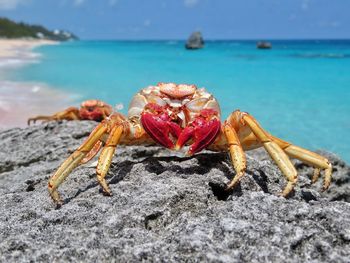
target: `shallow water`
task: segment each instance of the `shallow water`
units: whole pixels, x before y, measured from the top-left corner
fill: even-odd
[[[43,82],[72,94],[79,94],[79,101],[88,98],[99,98],[112,104],[123,103],[125,112],[129,101],[134,93],[143,87],[160,82],[194,83],[205,87],[215,95],[221,104],[224,119],[232,111],[238,108],[254,115],[266,129],[277,136],[309,149],[323,149],[334,152],[350,162],[350,41],[273,41],[273,50],[256,50],[254,41],[230,41],[208,42],[203,50],[190,51],[184,50],[184,43],[180,41],[152,41],[138,42],[116,41],[81,41],[66,43],[56,46],[43,46],[36,50],[42,54],[41,63],[32,64],[11,72],[9,77],[13,80]]]

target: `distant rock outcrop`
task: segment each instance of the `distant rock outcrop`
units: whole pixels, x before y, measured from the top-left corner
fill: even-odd
[[[199,49],[204,47],[204,41],[201,32],[197,31],[198,32],[193,32],[188,39],[185,46],[187,50],[188,49]]]
[[[0,37],[7,38],[26,38],[47,39],[56,41],[60,41],[77,40],[78,37],[71,33],[67,31],[61,30],[56,30],[52,31],[40,25],[32,25],[21,22],[17,23],[9,19],[0,17]]]
[[[263,41],[259,41],[257,44],[257,48],[260,49],[270,49],[272,48],[272,44],[269,42]]]

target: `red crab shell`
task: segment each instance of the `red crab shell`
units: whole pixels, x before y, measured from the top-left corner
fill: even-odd
[[[109,116],[112,112],[112,107],[104,102],[99,100],[89,100],[82,102],[79,111],[80,118],[84,120],[90,120],[101,121],[106,117],[104,116]]]
[[[156,86],[150,86],[143,89],[133,97],[129,107],[128,114],[129,119],[138,119],[149,136],[158,143],[170,149],[179,149],[187,143],[193,142],[189,150],[189,154],[199,152],[214,141],[220,131],[221,124],[220,121],[220,108],[215,98],[203,88],[199,89],[194,85],[184,85],[186,84],[177,85],[173,83],[160,83]]]

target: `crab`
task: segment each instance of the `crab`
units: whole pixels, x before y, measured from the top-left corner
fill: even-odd
[[[287,184],[281,193],[285,198],[290,194],[297,182],[298,177],[297,172],[289,158],[295,158],[315,168],[312,179],[315,183],[323,169],[324,177],[323,190],[327,189],[331,183],[332,165],[327,159],[320,155],[292,144],[274,136],[262,128],[255,118],[248,113],[237,110],[231,113],[225,121],[220,121],[220,108],[216,99],[203,88],[198,88],[194,85],[167,83],[160,83],[154,86],[148,86],[137,93],[133,98],[129,106],[127,117],[118,112],[114,112],[97,125],[86,140],[65,160],[49,180],[48,187],[49,194],[58,207],[63,203],[57,190],[60,185],[76,167],[90,160],[101,150],[96,169],[97,179],[105,195],[113,195],[105,179],[111,163],[117,145],[160,145],[172,150],[187,149],[187,155],[193,155],[205,149],[215,151],[225,151],[229,153],[236,175],[226,186],[226,190],[233,189],[244,175],[246,167],[245,151],[263,147],[277,165],[287,180]]]
[[[82,102],[80,108],[70,107],[62,111],[49,116],[40,115],[35,117],[29,118],[27,122],[29,126],[33,121],[34,125],[36,121],[48,122],[53,120],[57,121],[62,120],[92,120],[100,122],[108,117],[112,112],[112,106],[111,106],[104,102],[99,100],[89,100]]]

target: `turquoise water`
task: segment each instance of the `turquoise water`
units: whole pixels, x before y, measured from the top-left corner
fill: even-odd
[[[277,136],[309,149],[323,149],[334,152],[350,162],[350,41],[273,41],[273,50],[256,50],[254,41],[232,41],[208,42],[203,50],[190,51],[184,50],[184,43],[180,41],[129,42],[125,41],[82,41],[61,44],[57,46],[45,46],[38,49],[43,56],[40,63],[27,66],[13,73],[12,78],[16,80],[45,82],[54,87],[81,95],[80,100],[91,98],[99,98],[112,104],[123,103],[125,112],[129,101],[135,92],[148,85],[163,82],[193,83],[205,87],[215,95],[221,104],[224,119],[234,108],[247,111],[256,117],[266,129]]]

